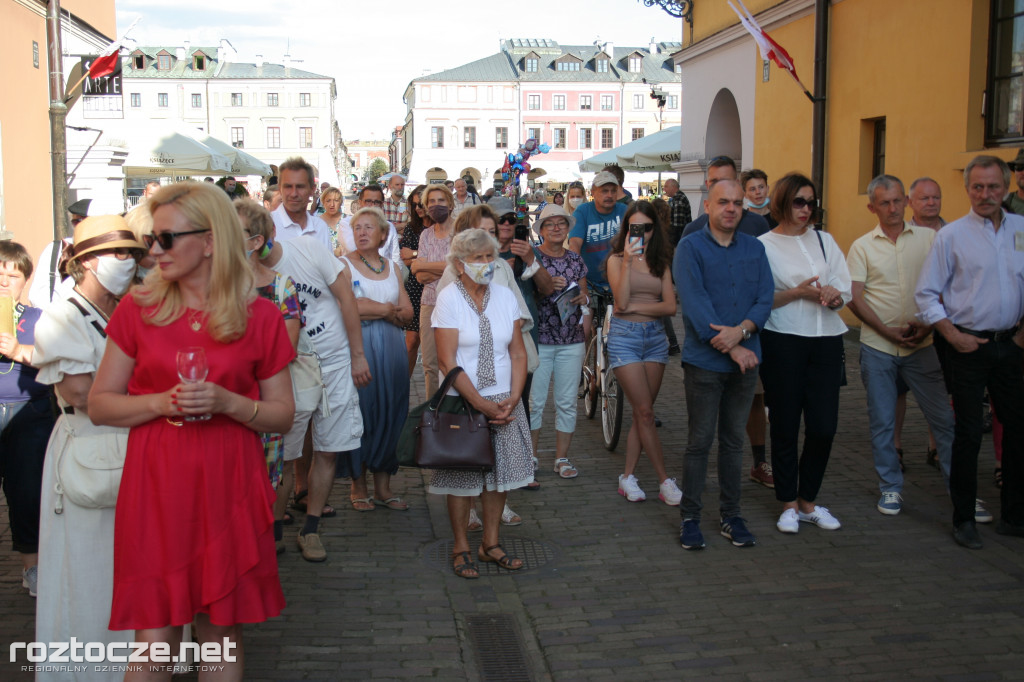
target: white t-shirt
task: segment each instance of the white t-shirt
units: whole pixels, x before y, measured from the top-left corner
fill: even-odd
[[[74,286],[74,281],[69,276],[62,280],[57,273],[52,299],[50,293],[50,265],[55,242],[50,242],[44,249],[38,258],[33,272],[34,276],[28,292],[28,297],[32,306],[45,310],[52,301],[59,301],[65,299]],[[65,240],[69,244],[73,241],[69,239]],[[59,253],[57,261],[59,262]]]
[[[478,357],[480,350],[479,315],[455,286],[448,286],[438,294],[437,302],[431,318],[433,328],[458,329],[458,345],[455,362],[466,372],[476,388],[477,384]],[[510,392],[511,384],[511,361],[508,350],[514,331],[514,322],[519,319],[519,309],[514,295],[505,287],[491,284],[488,304],[484,312],[490,323],[493,344],[496,385],[478,390],[481,396],[487,396]],[[448,395],[458,395],[453,388]],[[443,381],[444,376],[440,375],[439,381]]]
[[[400,238],[394,225],[389,221],[389,233],[385,240],[381,245],[379,249],[380,255],[389,260],[397,264],[401,265],[402,263],[399,244]],[[350,253],[356,250],[356,245],[354,239],[354,234],[350,225],[351,217],[345,217],[338,224],[338,235],[339,243],[343,244],[346,253]]]
[[[333,256],[328,248],[312,237],[304,237],[280,243],[283,253],[281,259],[272,268],[283,275],[291,277],[294,281],[305,320],[304,330],[320,358],[323,369],[333,369],[350,363],[349,345],[339,303],[329,288],[346,268],[345,264]]]
[[[769,261],[777,292],[795,287],[809,278],[817,276],[819,286],[830,285],[840,292],[845,306],[852,299],[852,283],[844,255],[830,234],[819,232],[822,240],[820,244],[814,228],[809,228],[800,236],[787,236],[771,231],[759,237],[763,244]],[[840,335],[848,331],[838,312],[829,309],[816,301],[800,299],[773,309],[764,329],[782,333],[808,337]]]
[[[305,229],[290,218],[283,204],[271,213],[276,229],[276,241],[283,242],[303,236],[313,236],[331,251],[331,245],[330,230],[326,223],[317,215],[307,213],[307,219]]]

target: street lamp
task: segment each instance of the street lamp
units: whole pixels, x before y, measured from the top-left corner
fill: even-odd
[[[692,26],[693,22],[693,0],[638,0],[648,7],[658,6],[671,16],[683,19]]]

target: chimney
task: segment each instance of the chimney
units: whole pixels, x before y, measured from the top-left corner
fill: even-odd
[[[184,47],[176,47],[175,50],[175,55],[176,59],[180,61],[186,59],[186,51]]]
[[[499,41],[499,51],[503,52],[507,50],[507,46],[506,39],[502,38]]]
[[[188,40],[184,40],[186,41],[183,41],[184,46],[184,50],[186,54],[186,57],[191,55],[190,48],[190,41]]]
[[[283,56],[283,65],[286,69],[291,67],[291,58],[290,54],[286,54],[284,55]]]
[[[603,45],[602,50],[607,54],[614,64],[615,60],[614,49],[614,43],[611,41],[605,41]]]
[[[228,40],[221,38],[217,53],[217,62],[224,63],[232,62],[235,57],[237,56],[235,51]]]
[[[255,65],[259,68],[261,68],[264,64],[264,59],[262,54],[257,54],[255,57]]]
[[[654,37],[651,37],[649,45],[649,51],[651,55],[657,55],[659,51],[657,42],[656,42]]]

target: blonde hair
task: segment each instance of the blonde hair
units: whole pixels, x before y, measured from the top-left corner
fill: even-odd
[[[230,199],[219,187],[206,183],[184,182],[165,186],[149,198],[146,205],[151,215],[164,206],[174,205],[186,218],[191,228],[197,230],[210,230],[213,236],[213,246],[211,275],[207,297],[206,316],[207,329],[213,339],[221,343],[237,340],[245,333],[248,320],[248,305],[255,297],[253,272],[245,258],[244,238],[239,219]],[[185,314],[186,305],[178,282],[165,280],[156,272],[132,293],[143,309],[143,322],[157,326],[167,326]]]
[[[386,218],[382,209],[375,207],[367,207],[359,210],[350,218],[349,225],[353,231],[353,240],[354,238],[354,226],[356,221],[363,216],[371,216],[376,224],[380,238],[377,248],[381,246],[387,238],[390,230],[390,226],[389,222]]]
[[[143,244],[143,237],[151,233],[153,222],[152,215],[143,204],[134,208],[124,216],[126,222],[138,241]]]
[[[343,201],[343,195],[340,189],[332,186],[323,191],[321,195],[321,203],[327,199],[332,196],[336,196],[339,201]]]
[[[270,212],[261,204],[251,199],[240,199],[232,202],[239,217],[242,229],[249,232],[251,236],[262,236],[265,242],[270,241],[275,228]]]
[[[484,218],[490,218],[494,223],[496,230],[498,223],[498,216],[492,207],[487,204],[480,204],[464,209],[455,220],[454,231],[457,234],[473,227],[478,227]]]

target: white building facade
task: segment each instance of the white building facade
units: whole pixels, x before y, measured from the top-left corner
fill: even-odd
[[[563,46],[549,40],[502,40],[500,53],[468,64],[413,80],[406,89],[407,117],[395,146],[402,150],[402,169],[413,182],[441,182],[459,177],[471,177],[477,187],[488,187],[499,178],[505,156],[531,137],[550,146],[551,152],[529,159],[533,169],[528,177],[544,182],[567,182],[583,178],[578,161],[680,122],[681,83],[670,53],[679,49],[680,43],[652,43],[641,48],[618,47],[606,42],[588,46]],[[653,87],[666,93],[665,106],[661,110],[651,95]]]

